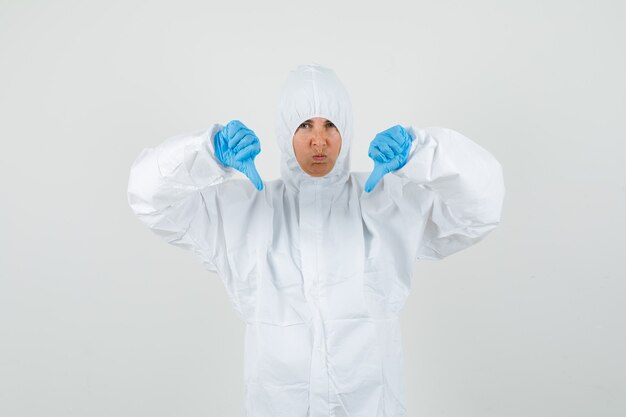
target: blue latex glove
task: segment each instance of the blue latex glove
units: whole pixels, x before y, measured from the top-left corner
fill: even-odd
[[[214,136],[214,146],[217,159],[225,166],[234,168],[246,175],[258,190],[263,190],[263,182],[254,164],[254,158],[260,153],[260,143],[258,138],[255,133],[238,120],[231,121]]]
[[[366,192],[372,191],[383,176],[404,166],[407,160],[412,141],[412,139],[408,132],[400,125],[397,125],[377,134],[370,144],[368,154],[374,161],[374,168],[366,182],[364,188]]]

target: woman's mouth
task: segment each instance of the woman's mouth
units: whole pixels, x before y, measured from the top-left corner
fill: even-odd
[[[313,158],[313,160],[317,162],[321,162],[325,160],[327,158],[326,155],[314,155]]]

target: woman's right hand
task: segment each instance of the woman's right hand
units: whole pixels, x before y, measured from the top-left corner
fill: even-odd
[[[263,190],[263,182],[254,164],[254,159],[260,152],[260,141],[254,132],[238,120],[231,121],[215,135],[214,140],[215,153],[218,160],[224,165],[238,170],[248,177],[255,187],[259,190]]]

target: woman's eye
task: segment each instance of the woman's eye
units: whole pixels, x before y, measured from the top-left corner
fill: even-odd
[[[333,123],[329,122],[325,125],[328,127],[335,127],[335,125]]]
[[[309,123],[303,123],[300,125],[301,128],[305,128],[309,126]]]

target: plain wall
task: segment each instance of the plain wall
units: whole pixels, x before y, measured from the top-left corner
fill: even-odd
[[[412,291],[402,316],[409,417],[623,417],[626,413],[626,226],[626,38],[624,1],[440,1],[395,2],[208,1],[148,2],[118,1],[0,1],[0,186],[0,416],[13,417],[243,416],[243,322],[236,316],[218,277],[205,271],[192,253],[166,244],[141,225],[127,206],[126,193],[130,165],[143,148],[155,146],[172,135],[239,118],[258,134],[263,148],[256,161],[264,180],[278,177],[278,148],[274,141],[274,111],[278,91],[289,70],[301,63],[316,62],[333,68],[346,85],[354,103],[356,129],[351,166],[358,172],[373,168],[366,149],[376,133],[398,123],[419,127],[442,126],[458,130],[491,152],[503,165],[507,192],[501,225],[481,243],[441,261],[416,264]]]

